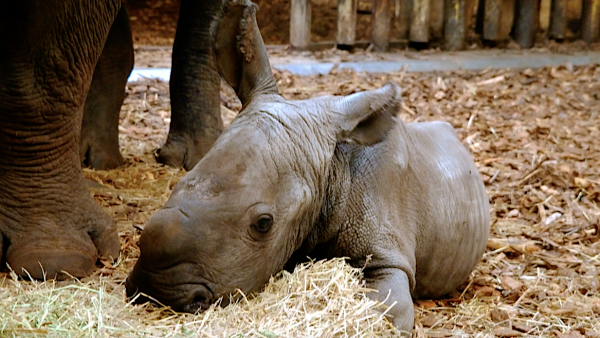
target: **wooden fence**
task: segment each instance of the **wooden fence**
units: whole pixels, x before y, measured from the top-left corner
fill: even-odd
[[[393,21],[397,21],[394,37],[403,42],[428,43],[440,38],[445,50],[464,50],[468,32],[476,27],[481,38],[490,41],[501,41],[509,39],[511,35],[522,48],[529,48],[534,45],[537,33],[541,31],[547,32],[549,38],[560,40],[568,38],[570,34],[587,42],[597,41],[600,35],[600,0],[373,0],[372,17],[371,42],[375,50],[384,51],[389,48]],[[290,43],[294,49],[311,49],[311,7],[310,0],[291,0]],[[338,0],[336,45],[340,47],[350,47],[356,45],[357,0]]]

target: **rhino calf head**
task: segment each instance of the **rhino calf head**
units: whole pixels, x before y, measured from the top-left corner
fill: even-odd
[[[419,224],[402,228],[403,216],[395,216],[406,204],[408,210],[418,209],[401,197],[383,197],[398,204],[389,209],[397,213],[381,212],[387,221],[397,219],[400,225],[379,229],[371,235],[371,224],[379,224],[377,211],[368,204],[380,197],[351,189],[352,183],[361,190],[371,190],[370,178],[400,175],[407,166],[410,143],[406,126],[396,117],[400,100],[400,89],[391,83],[380,89],[341,97],[329,96],[300,101],[287,101],[279,95],[255,20],[255,6],[242,1],[231,3],[220,25],[217,49],[218,62],[224,77],[236,91],[243,104],[243,109],[206,155],[177,185],[164,207],[155,213],[146,225],[140,240],[141,255],[126,283],[128,296],[141,292],[179,311],[193,312],[204,309],[223,296],[223,304],[228,302],[228,295],[238,289],[245,293],[257,291],[293,257],[313,252],[323,242],[331,243],[321,256],[347,255],[364,265],[365,255],[374,255],[371,272],[365,274],[371,286],[381,289],[383,298],[392,290],[391,302],[398,301],[400,310],[390,312],[399,319],[393,322],[401,328],[412,328],[411,293],[420,282],[419,276],[415,277],[416,255],[413,245],[419,235]],[[362,237],[349,244],[340,234],[355,223]],[[356,182],[352,175],[366,176],[364,187]],[[479,237],[473,256],[481,255],[482,249]],[[392,168],[371,176],[379,167]],[[466,268],[469,272],[475,263],[472,258]],[[368,149],[369,154],[362,158],[363,149]],[[408,212],[410,221],[418,217]],[[378,166],[379,161],[393,166]],[[351,202],[356,207],[346,208]]]
[[[140,242],[141,256],[127,282],[131,294],[135,288],[178,310],[194,311],[238,289],[247,292],[258,290],[273,274],[277,273],[300,246],[315,222],[324,199],[329,165],[338,141],[351,139],[363,143],[379,142],[392,126],[400,95],[399,87],[391,84],[377,91],[360,93],[345,97],[323,97],[302,101],[287,101],[279,95],[254,18],[255,6],[238,2],[231,4],[220,28],[234,34],[221,33],[218,40],[224,47],[217,52],[231,56],[225,61],[219,54],[219,63],[226,79],[238,93],[245,107],[203,159],[178,183],[166,204],[153,215],[145,227]],[[241,40],[232,42],[230,37],[239,35]]]

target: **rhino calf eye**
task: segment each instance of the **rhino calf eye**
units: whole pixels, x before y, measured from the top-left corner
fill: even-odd
[[[261,233],[267,233],[271,228],[273,223],[273,219],[272,216],[268,215],[261,215],[258,219],[253,225],[253,228],[257,231]]]

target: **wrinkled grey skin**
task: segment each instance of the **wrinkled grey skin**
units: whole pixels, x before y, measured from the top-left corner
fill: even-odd
[[[156,153],[157,162],[176,167],[183,167],[187,170],[191,169],[210,148],[223,129],[220,113],[220,79],[214,54],[215,34],[212,23],[220,16],[226,0],[181,0],[176,33],[173,47],[172,70],[169,83],[172,112],[168,137],[164,145]],[[116,168],[124,162],[119,150],[118,129],[120,108],[125,97],[125,86],[134,63],[133,41],[126,9],[123,5],[114,20],[103,49],[94,69],[92,82],[85,101],[79,151],[83,166],[104,170]],[[53,16],[53,11],[47,11],[46,21]],[[71,20],[78,18],[83,13],[73,13]],[[94,27],[90,27],[89,32],[94,33]]]
[[[8,265],[19,275],[39,279],[82,277],[91,274],[99,257],[110,261],[119,256],[120,242],[114,221],[95,203],[86,186],[81,171],[79,148],[84,107],[93,79],[94,67],[103,56],[103,46],[109,41],[115,18],[125,16],[122,2],[117,0],[95,1],[59,0],[24,0],[4,2],[0,13],[0,271]],[[109,69],[110,61],[101,68]]]
[[[0,272],[9,266],[19,275],[36,279],[63,279],[87,276],[95,270],[97,259],[112,260],[120,255],[120,242],[114,220],[93,201],[81,171],[82,164],[98,169],[111,169],[122,163],[118,142],[118,126],[120,109],[125,95],[125,85],[133,64],[133,44],[124,0],[21,0],[3,2],[0,12]],[[214,18],[221,15],[225,0],[182,0],[173,55],[173,70],[171,80],[172,115],[169,137],[158,157],[160,162],[189,169],[206,153],[221,131],[219,101],[220,82],[214,49],[216,32],[212,30]]]
[[[101,170],[114,169],[124,162],[119,150],[118,128],[121,106],[126,96],[125,87],[134,63],[133,41],[129,23],[128,15],[125,5],[122,5],[112,24],[100,56],[94,67],[92,79],[83,110],[83,116],[79,146],[79,154],[82,165]]]
[[[243,110],[206,155],[177,185],[165,206],[153,215],[145,228],[140,241],[141,255],[126,283],[128,296],[142,292],[177,310],[194,311],[207,308],[210,303],[239,289],[246,293],[260,290],[272,275],[308,256],[318,259],[345,256],[354,267],[365,267],[366,286],[379,290],[373,297],[394,305],[388,315],[398,329],[412,330],[414,319],[412,298],[442,297],[465,281],[483,253],[489,229],[488,201],[484,187],[472,159],[447,122],[404,124],[397,116],[401,93],[397,85],[389,84],[378,90],[354,94],[347,97],[322,97],[301,101],[288,101],[279,96],[255,22],[253,6],[232,5],[220,28],[219,65],[225,78],[237,91],[244,105]],[[235,53],[220,53],[232,46]],[[241,39],[226,39],[239,35]]]

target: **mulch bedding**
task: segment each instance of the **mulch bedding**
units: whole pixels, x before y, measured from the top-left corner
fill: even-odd
[[[452,124],[466,147],[472,152],[490,198],[491,231],[485,255],[468,280],[446,299],[416,301],[415,306],[416,321],[413,337],[483,336],[517,337],[522,336],[575,337],[598,337],[600,332],[600,129],[600,66],[575,67],[567,66],[519,72],[509,70],[472,72],[364,74],[335,70],[327,76],[299,77],[283,72],[276,72],[280,93],[288,99],[302,99],[323,95],[343,95],[378,88],[390,80],[399,83],[404,93],[400,117],[406,122],[444,120]],[[138,240],[147,218],[165,202],[175,184],[186,172],[158,165],[152,154],[166,139],[170,115],[168,83],[150,79],[128,84],[128,94],[121,113],[120,140],[126,163],[123,167],[109,171],[83,170],[87,178],[98,183],[91,188],[94,198],[117,220],[122,242],[122,257],[117,265],[106,264],[90,280],[101,274],[114,282],[118,289],[139,255]],[[230,90],[223,86],[221,102],[232,111],[225,118],[228,122],[241,107]]]

